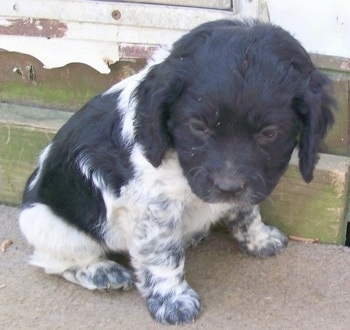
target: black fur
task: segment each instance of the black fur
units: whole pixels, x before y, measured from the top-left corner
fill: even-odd
[[[155,166],[159,166],[167,149],[174,148],[178,152],[181,164],[193,191],[204,200],[212,202],[229,199],[222,190],[232,192],[237,180],[222,171],[222,162],[229,157],[236,169],[235,176],[243,186],[250,186],[256,194],[249,199],[258,204],[270,193],[285,170],[295,145],[299,146],[300,171],[305,181],[310,183],[321,143],[328,129],[334,123],[331,109],[335,104],[330,91],[331,85],[330,80],[315,68],[306,52],[292,36],[282,29],[269,24],[251,23],[223,20],[202,25],[175,43],[170,56],[162,63],[154,67],[137,89],[136,96],[139,101],[136,112],[137,132],[136,138],[144,146],[147,158]],[[231,180],[224,189],[220,189],[222,180]],[[219,192],[209,188],[219,186]]]
[[[28,189],[28,185],[25,190],[23,200],[24,206],[39,202],[50,206],[54,213],[98,240],[102,239],[101,227],[105,219],[106,211],[101,192],[96,188],[91,180],[87,180],[79,168],[78,160],[81,155],[89,156],[90,174],[98,173],[108,185],[108,186],[117,196],[122,185],[126,184],[133,174],[129,158],[129,149],[122,140],[120,133],[121,127],[120,115],[117,109],[119,94],[108,95],[97,96],[85,105],[81,110],[74,114],[71,118],[59,131],[54,138],[51,148],[50,155],[45,161],[42,167],[42,174],[38,182],[33,189]],[[28,179],[28,184],[32,181],[37,171]]]

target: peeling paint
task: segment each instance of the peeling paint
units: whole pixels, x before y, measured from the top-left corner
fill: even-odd
[[[159,49],[159,46],[153,45],[128,44],[120,44],[119,47],[119,54],[120,58],[129,59],[145,59],[150,58],[151,55],[158,49]]]
[[[217,19],[231,18],[238,14],[238,9],[241,15],[256,17],[256,0],[250,2],[241,0],[243,6],[236,6],[236,1],[223,0],[234,7],[229,10],[209,10],[205,8],[198,8],[178,6],[163,6],[149,5],[146,1],[138,4],[126,2],[114,1],[40,0],[20,0],[8,1],[0,0],[0,48],[7,51],[23,53],[35,57],[48,69],[62,67],[70,63],[84,63],[105,74],[111,73],[110,66],[121,59],[129,60],[147,59],[153,52],[156,44],[170,44],[181,36],[188,30],[204,22]],[[125,48],[121,47],[123,54],[119,57],[119,47],[123,44],[128,44]],[[117,21],[113,18],[112,13],[117,14]],[[24,75],[27,76],[27,71],[23,70]],[[254,3],[253,9],[250,3]],[[201,3],[199,0],[192,0]]]
[[[66,24],[58,20],[42,19],[24,18],[19,19],[8,19],[0,21],[0,34],[5,35],[29,36],[34,37],[56,38],[60,38],[64,37],[68,29]]]
[[[350,60],[345,60],[341,63],[340,67],[341,69],[348,70],[350,69]]]

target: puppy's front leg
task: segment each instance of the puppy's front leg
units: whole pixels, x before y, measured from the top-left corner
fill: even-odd
[[[179,324],[191,322],[196,318],[200,310],[200,302],[197,294],[187,283],[184,278],[184,265],[185,257],[182,240],[182,228],[181,219],[183,207],[182,202],[165,200],[150,203],[137,224],[134,230],[134,237],[133,246],[131,250],[132,261],[135,269],[137,280],[137,286],[147,301],[148,308],[153,318],[157,321],[162,323]]]
[[[264,258],[276,255],[280,253],[282,249],[286,247],[288,241],[287,237],[276,228],[274,227],[265,225],[262,221],[258,205],[232,210],[228,215],[229,225],[235,238],[238,242],[241,249],[245,252],[252,255]]]

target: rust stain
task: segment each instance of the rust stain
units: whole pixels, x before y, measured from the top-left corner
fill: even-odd
[[[341,63],[340,67],[341,69],[348,70],[350,69],[350,60],[345,60]]]
[[[57,20],[24,18],[26,19],[8,19],[5,24],[0,25],[0,34],[5,35],[30,36],[35,37],[56,38],[60,38],[64,37],[68,29],[66,24]]]
[[[119,52],[120,58],[129,59],[146,59],[150,57],[158,48],[159,50],[159,46],[153,45],[149,46],[151,45],[130,44],[122,44],[120,45],[119,46]]]

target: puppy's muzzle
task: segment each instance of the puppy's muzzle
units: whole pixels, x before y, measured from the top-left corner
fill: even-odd
[[[240,179],[239,179],[218,178],[214,180],[214,185],[216,189],[222,193],[227,194],[234,196],[240,195],[246,188],[247,184],[244,180]]]

